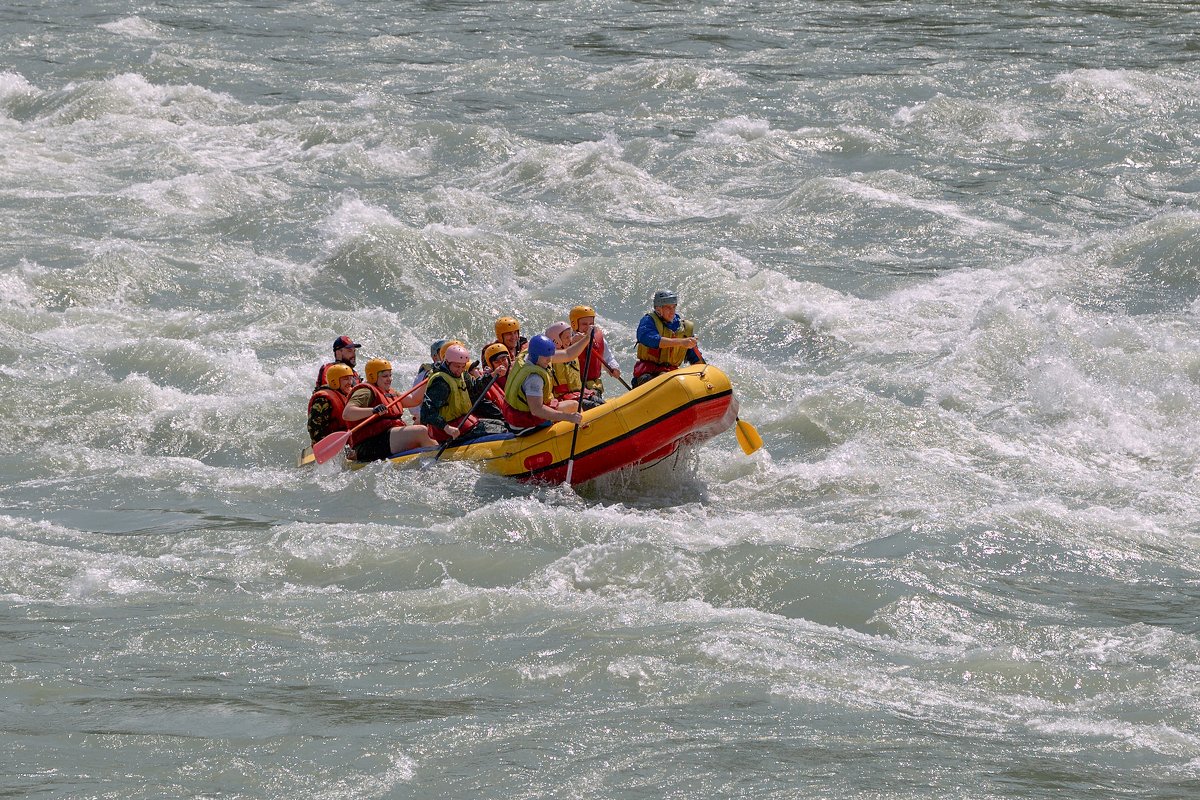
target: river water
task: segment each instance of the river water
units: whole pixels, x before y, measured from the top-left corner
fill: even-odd
[[[0,796],[51,798],[257,797],[372,798],[1184,798],[1200,794],[1200,419],[1200,177],[1200,5],[1170,2],[480,2],[8,2],[0,11],[0,714]],[[486,343],[494,317],[514,312],[533,332],[581,302],[594,306],[627,374],[634,330],[653,290],[677,287],[709,361],[724,369],[767,447],[747,458],[730,432],[664,466],[571,489],[513,484],[457,463],[426,470],[295,468],[311,380],[336,335],[348,333],[407,376],[438,337]]]

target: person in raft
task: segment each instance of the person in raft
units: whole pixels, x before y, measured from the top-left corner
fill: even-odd
[[[581,425],[582,418],[576,401],[559,401],[553,398],[551,391],[553,379],[548,368],[559,351],[552,340],[544,335],[536,335],[529,341],[526,360],[517,366],[507,380],[505,394],[506,406],[504,410],[506,422],[516,430],[539,425],[545,422],[564,421]]]
[[[411,449],[436,445],[423,425],[405,425],[401,418],[403,407],[410,407],[418,402],[410,396],[389,408],[389,402],[400,396],[392,388],[392,364],[385,359],[373,358],[365,366],[366,382],[353,388],[343,412],[343,420],[351,427],[373,416],[373,420],[352,433],[349,443],[357,460],[363,462],[385,459],[396,453]]]
[[[308,406],[308,431],[314,444],[330,434],[348,430],[342,416],[348,397],[354,384],[355,373],[350,367],[342,363],[335,363],[325,370],[325,383],[311,395]]]
[[[512,359],[508,351],[503,344],[497,342],[486,346],[482,354],[484,372],[488,375],[496,375],[496,380],[488,391],[489,396],[498,407],[502,407],[503,395],[509,371],[512,367]],[[498,393],[500,402],[495,401]]]
[[[520,322],[511,316],[502,316],[495,321],[494,328],[496,340],[484,346],[484,350],[494,344],[502,344],[508,350],[511,362],[515,364],[518,360],[519,354],[524,351],[527,346],[527,339],[520,334]],[[487,358],[481,358],[482,362],[486,364]]]
[[[314,391],[328,384],[326,371],[335,364],[343,364],[349,367],[354,378],[353,384],[361,383],[362,379],[355,370],[357,350],[363,346],[354,342],[350,337],[343,335],[336,338],[333,343],[333,349],[334,361],[323,364],[319,369]]]
[[[659,375],[676,369],[685,361],[690,364],[705,363],[695,336],[693,323],[676,314],[678,295],[669,289],[655,292],[652,300],[653,310],[643,317],[637,328],[637,357],[632,384],[635,388]]]
[[[504,432],[500,411],[484,398],[472,412],[473,398],[482,393],[490,378],[474,377],[467,374],[470,364],[470,353],[464,345],[455,344],[446,349],[441,361],[435,365],[427,385],[420,413],[424,425],[428,428],[429,434],[437,443],[444,443],[454,439],[465,441],[485,435]]]
[[[597,399],[602,401],[604,387],[601,379],[602,369],[620,380],[621,374],[618,364],[605,340],[603,331],[595,323],[595,310],[588,306],[580,305],[573,308],[570,313],[570,321],[573,330],[586,336],[594,326],[595,332],[592,340],[590,361],[586,347],[577,360],[577,364],[583,379],[585,388],[594,392]],[[586,363],[587,375],[582,375]]]
[[[604,401],[596,397],[594,391],[584,389],[581,374],[581,366],[577,359],[562,361],[552,359],[549,370],[553,380],[551,391],[556,400],[579,400],[583,409],[593,408]],[[560,352],[568,352],[577,342],[583,341],[583,351],[587,346],[587,339],[574,332],[568,322],[557,322],[548,327],[545,335],[558,346]]]

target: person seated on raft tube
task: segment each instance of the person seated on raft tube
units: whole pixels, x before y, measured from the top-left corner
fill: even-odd
[[[423,425],[406,426],[401,417],[404,407],[411,407],[418,402],[411,396],[389,408],[389,402],[400,396],[392,388],[392,364],[385,359],[373,358],[365,365],[366,381],[352,390],[343,413],[343,418],[351,427],[374,415],[379,415],[353,433],[349,442],[357,460],[363,462],[385,459],[396,453],[411,449],[436,445]]]
[[[576,401],[559,401],[553,398],[551,388],[553,379],[548,368],[556,354],[560,352],[546,335],[536,335],[529,341],[526,360],[518,365],[508,379],[505,394],[505,419],[512,428],[518,429],[536,426],[547,421],[553,422],[564,421],[579,425],[582,421],[582,415],[577,411],[578,405]]]
[[[429,379],[421,409],[421,418],[428,429],[431,437],[440,444],[453,440],[466,441],[481,436],[505,432],[501,411],[484,398],[472,413],[472,388],[477,398],[491,378],[473,377],[467,374],[470,363],[470,353],[464,345],[454,344],[445,351],[443,360],[436,365]]]
[[[350,337],[343,335],[334,340],[333,347],[334,361],[323,364],[319,369],[314,391],[328,384],[326,372],[333,365],[341,363],[349,366],[354,379],[353,384],[361,383],[362,379],[355,370],[357,349],[362,347],[361,344],[353,342]]]
[[[484,346],[484,350],[495,344],[502,344],[508,350],[511,362],[515,364],[518,360],[519,354],[527,348],[527,339],[520,334],[520,324],[516,319],[510,316],[502,316],[495,321],[494,328],[496,340]],[[487,358],[481,358],[482,363],[487,363]]]
[[[573,330],[585,335],[595,326],[595,333],[592,341],[590,362],[586,348],[577,360],[578,365],[585,388],[594,392],[597,399],[602,399],[604,388],[601,378],[602,369],[619,379],[621,375],[621,371],[605,340],[604,333],[595,323],[595,311],[591,307],[580,305],[573,308],[570,313],[570,320]],[[582,375],[586,363],[588,375]]]
[[[594,407],[602,403],[602,399],[597,398],[594,391],[583,388],[579,360],[557,361],[552,360],[550,371],[553,381],[551,392],[555,399],[580,401],[583,409]],[[545,335],[564,352],[581,339],[572,340],[572,336],[579,337],[567,322],[556,322],[547,329]],[[587,346],[587,338],[583,336],[584,350]]]
[[[698,339],[693,335],[694,325],[677,314],[678,295],[672,290],[660,290],[655,293],[652,300],[653,311],[646,314],[640,322],[637,331],[637,361],[635,365],[632,386],[636,387],[656,376],[676,369],[685,361],[690,364],[705,363],[698,347]]]
[[[330,434],[348,429],[342,416],[348,397],[354,384],[355,375],[353,370],[344,363],[335,363],[325,370],[326,384],[317,389],[311,396],[308,405],[308,431],[314,444]]]

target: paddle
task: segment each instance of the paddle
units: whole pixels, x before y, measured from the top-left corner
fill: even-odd
[[[746,455],[750,455],[763,447],[764,443],[756,428],[750,423],[735,416],[736,422],[735,434],[740,447]],[[615,376],[627,390],[633,390],[622,377]]]
[[[470,417],[486,397],[489,390],[499,376],[498,374],[494,373],[486,386],[472,405],[463,419]],[[435,455],[434,461],[437,461],[448,446],[455,439],[448,439],[446,442],[442,443]]]
[[[594,338],[595,325],[589,328],[588,343],[581,378],[581,387],[579,397],[579,414],[583,412],[583,399],[586,386],[586,378],[589,369],[593,350],[592,345]],[[575,453],[580,426],[578,422],[574,427],[564,483],[570,486],[573,470],[573,461]]]
[[[736,437],[740,447],[746,455],[751,455],[763,446],[763,441],[758,432],[752,424],[739,418],[736,418]]]
[[[336,455],[341,453],[346,443],[354,432],[373,420],[379,415],[375,413],[361,421],[351,429],[330,434],[313,445],[313,454],[317,463],[325,463]],[[390,408],[425,385],[429,379],[424,379],[403,394],[389,401],[386,405]]]

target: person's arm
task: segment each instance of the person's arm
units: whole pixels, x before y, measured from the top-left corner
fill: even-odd
[[[487,373],[479,376],[475,376],[467,375],[466,380],[469,398],[474,402],[490,387],[493,377],[493,373]],[[504,373],[500,372],[496,377]]]
[[[402,408],[415,408],[422,405],[426,391],[426,386],[423,386],[418,389],[406,394],[401,401]]]
[[[540,375],[530,375],[522,385],[531,414],[539,418],[553,422],[566,421],[579,424],[583,417],[578,413],[572,414],[560,411],[545,405],[543,401],[544,382]]]
[[[582,416],[579,412],[572,413],[568,413],[557,410],[544,405],[541,395],[528,396],[528,404],[530,409],[530,413],[539,418],[554,422],[562,421],[569,422],[576,424],[581,424],[582,420]]]
[[[556,349],[555,354],[550,358],[551,363],[563,363],[576,360],[586,347],[588,343],[589,339],[588,335],[577,332],[574,332],[571,344],[566,349]]]
[[[694,335],[690,337],[677,337],[673,338],[663,337],[660,338],[660,348],[686,348],[690,351],[697,348],[698,340]]]
[[[363,388],[352,393],[343,412],[343,420],[347,422],[358,422],[368,418],[374,414],[374,410],[369,404],[372,398],[372,393],[369,389]]]
[[[636,339],[637,343],[651,349],[656,349],[659,347],[660,337],[651,315],[647,314],[640,320],[636,334]]]

